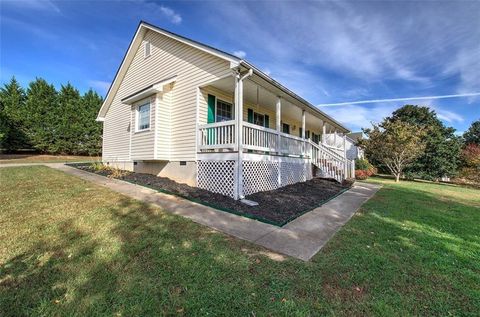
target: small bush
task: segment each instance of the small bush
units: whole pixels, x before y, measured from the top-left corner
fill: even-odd
[[[369,171],[361,170],[355,170],[355,178],[359,180],[364,180],[368,178],[369,177],[368,172]]]
[[[356,179],[366,179],[371,176],[376,174],[377,173],[377,169],[366,159],[356,159],[355,164],[356,169],[355,174]]]
[[[106,177],[115,178],[122,178],[128,174],[130,172],[116,168],[110,168],[111,174],[110,174]]]
[[[101,162],[95,162],[91,164],[93,171],[108,171],[112,169],[111,167],[106,165]]]

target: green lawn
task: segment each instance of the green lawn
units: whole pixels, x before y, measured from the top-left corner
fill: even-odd
[[[0,164],[17,163],[45,163],[68,162],[76,162],[97,161],[101,161],[101,157],[89,156],[60,155],[49,155],[27,154],[0,154]]]
[[[386,185],[352,219],[311,262],[305,263],[295,259],[273,260],[265,255],[266,250],[216,232],[187,220],[46,167],[37,166],[24,168],[0,168],[0,316],[39,315],[67,315],[150,316],[155,315],[288,316],[331,315],[357,316],[374,315],[394,316],[417,315],[478,315],[480,305],[480,191],[453,186],[404,182],[398,184],[385,180],[376,180]]]

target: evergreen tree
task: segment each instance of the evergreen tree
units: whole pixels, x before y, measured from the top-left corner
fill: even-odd
[[[14,77],[12,77],[11,81],[2,88],[0,88],[0,149],[7,151],[12,151],[29,147],[27,138],[24,133],[22,124],[25,101],[25,92]]]
[[[466,145],[471,144],[475,144],[480,145],[480,120],[476,120],[478,121],[473,122],[469,128],[463,135],[465,142]]]
[[[99,110],[103,102],[103,98],[99,96],[96,92],[90,89],[88,92],[83,95],[81,101],[83,114],[82,119],[83,117],[83,139],[80,145],[80,150],[81,154],[92,155],[97,155],[101,153],[102,145],[102,131],[103,125],[99,122],[96,121],[96,117]]]
[[[426,145],[424,154],[420,156],[417,160],[406,169],[405,173],[410,176],[436,180],[444,176],[454,176],[457,172],[460,162],[460,154],[462,143],[460,138],[455,135],[455,129],[450,127],[446,127],[438,118],[435,112],[426,107],[422,107],[413,105],[406,105],[395,111],[388,120],[391,122],[400,121],[416,125],[418,128],[426,131],[425,140]]]
[[[57,93],[54,86],[47,83],[43,78],[36,78],[36,80],[30,83],[27,92],[27,97],[25,111],[25,129],[33,147],[39,151],[45,153],[52,153],[52,147],[56,132],[56,127],[58,116]]]
[[[54,136],[52,152],[59,154],[81,154],[81,143],[84,138],[83,123],[82,117],[84,116],[84,112],[81,106],[82,106],[80,92],[69,83],[66,85],[61,87],[58,97],[58,105],[56,113],[55,111],[56,119],[55,134]]]

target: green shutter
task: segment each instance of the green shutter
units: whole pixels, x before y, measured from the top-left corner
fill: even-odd
[[[215,105],[216,97],[213,95],[208,94],[208,106],[207,119],[207,123],[214,123],[215,121]]]
[[[247,121],[250,123],[253,123],[254,117],[253,111],[252,109],[248,109],[247,113],[248,113],[247,117]]]
[[[299,137],[302,137],[302,129],[300,126],[299,131]]]
[[[213,95],[208,94],[208,104],[207,119],[207,123],[214,123],[215,121],[215,111],[216,97]],[[213,128],[209,128],[208,130],[207,128],[207,144],[214,144],[215,142],[214,130]]]
[[[269,122],[269,117],[268,115],[264,115],[264,125],[267,129],[268,128],[270,127]]]

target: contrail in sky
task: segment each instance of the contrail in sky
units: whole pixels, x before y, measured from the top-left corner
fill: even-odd
[[[347,102],[335,103],[325,104],[321,104],[317,107],[322,107],[341,106],[345,105],[364,104],[372,103],[387,102],[403,101],[416,100],[423,100],[440,99],[455,98],[460,97],[479,96],[480,92],[475,92],[473,93],[456,94],[450,95],[427,96],[419,97],[408,97],[402,98],[380,99],[366,100]]]

